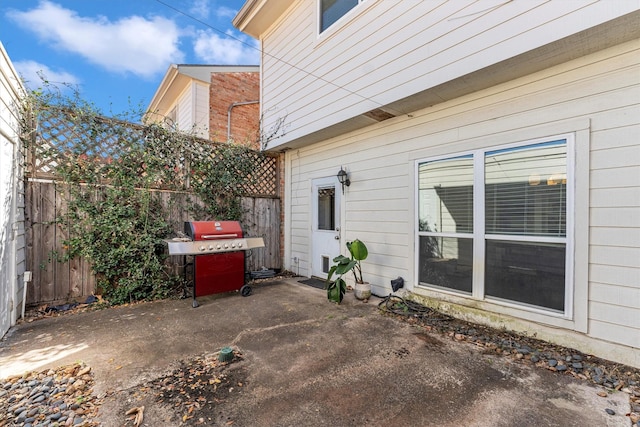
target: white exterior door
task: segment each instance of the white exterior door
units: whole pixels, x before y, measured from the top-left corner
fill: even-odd
[[[313,276],[326,279],[333,259],[340,254],[340,207],[341,199],[340,186],[336,176],[318,179],[312,181],[312,210],[311,263],[311,272]]]

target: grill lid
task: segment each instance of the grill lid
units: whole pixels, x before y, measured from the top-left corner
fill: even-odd
[[[243,238],[243,233],[240,223],[236,221],[192,221],[190,222],[185,222],[185,234],[195,241],[206,240],[228,239],[235,238]]]

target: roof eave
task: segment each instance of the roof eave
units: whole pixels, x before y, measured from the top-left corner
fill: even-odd
[[[247,0],[232,22],[237,29],[259,40],[262,34],[264,34],[268,28],[279,19],[282,14],[294,3],[294,0]]]
[[[177,64],[171,64],[168,69],[153,97],[146,111],[152,113],[156,112],[161,101],[171,86],[173,82],[179,73]]]

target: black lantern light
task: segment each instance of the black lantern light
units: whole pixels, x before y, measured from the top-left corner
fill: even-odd
[[[342,192],[344,195],[344,188],[345,186],[349,187],[351,183],[347,173],[341,166],[341,168],[337,175],[338,180],[340,183],[342,187]]]

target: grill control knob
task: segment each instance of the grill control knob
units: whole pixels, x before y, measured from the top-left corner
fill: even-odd
[[[209,245],[208,249],[211,251],[212,250],[214,250],[214,246],[213,245]]]
[[[242,243],[240,241],[238,244],[238,248],[241,248],[242,247]]]
[[[236,246],[235,242],[234,244],[233,242],[231,245],[231,248],[235,248]]]
[[[199,249],[201,251],[205,251],[206,247],[205,249],[205,246],[200,246]]]
[[[216,249],[220,250],[221,249],[221,245],[219,243],[216,247]]]
[[[224,246],[225,249],[228,249],[229,245],[225,243]]]

